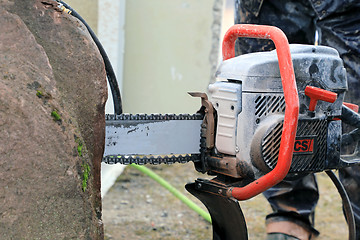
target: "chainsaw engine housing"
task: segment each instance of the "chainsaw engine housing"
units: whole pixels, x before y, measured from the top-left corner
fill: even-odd
[[[278,157],[285,111],[286,107],[276,51],[247,54],[226,60],[220,66],[216,74],[218,81],[209,86],[211,101],[217,113],[217,122],[215,143],[217,159],[231,159],[236,162],[239,174],[235,178],[245,173],[256,178],[272,170],[276,165]],[[294,176],[300,173],[316,172],[334,168],[340,160],[341,121],[337,119],[341,114],[341,110],[345,93],[347,89],[346,73],[341,59],[337,51],[330,47],[291,44],[290,47],[299,98],[299,114],[295,145],[291,146],[294,150],[292,162],[289,173]],[[306,86],[311,86],[337,93],[337,99],[333,103],[318,101],[314,111],[309,111],[310,98],[304,94]],[[247,170],[239,169],[246,165]]]

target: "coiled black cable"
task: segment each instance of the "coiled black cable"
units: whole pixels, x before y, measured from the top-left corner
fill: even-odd
[[[114,71],[110,61],[105,51],[105,50],[93,31],[83,18],[72,8],[67,4],[61,0],[57,0],[57,2],[61,3],[64,7],[70,10],[68,13],[73,16],[80,20],[85,26],[89,32],[92,38],[99,50],[104,62],[105,66],[106,74],[112,94],[114,106],[114,111],[117,116],[123,112],[122,108],[122,104],[120,91]]]
[[[326,173],[330,178],[333,182],[337,189],[341,197],[343,204],[344,213],[348,226],[349,238],[347,239],[352,240],[356,240],[356,228],[353,210],[348,196],[344,187],[337,177],[336,176],[331,170],[327,170],[329,171],[325,171]]]

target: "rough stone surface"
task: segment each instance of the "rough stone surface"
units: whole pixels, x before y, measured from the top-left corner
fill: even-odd
[[[103,152],[105,123],[104,110],[107,93],[104,65],[97,49],[83,25],[74,17],[57,11],[53,5],[55,1],[21,0],[0,0],[0,181],[0,229],[1,239],[103,239],[103,229],[101,217],[100,176],[100,163]]]

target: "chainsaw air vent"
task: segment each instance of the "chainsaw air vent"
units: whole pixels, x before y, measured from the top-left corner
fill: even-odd
[[[271,113],[281,113],[285,112],[285,101],[284,96],[274,95],[260,95],[256,97],[255,102],[255,115],[259,118],[263,116],[265,116]]]
[[[289,173],[294,173],[298,172],[323,171],[325,164],[326,149],[327,129],[327,121],[319,119],[314,120],[310,119],[301,119],[298,123],[296,138],[292,162]],[[266,165],[271,169],[275,167],[278,159],[282,130],[282,123],[278,123],[272,130],[267,133],[262,142],[262,149],[263,159]],[[296,151],[298,143],[299,151]],[[300,145],[305,142],[304,146]]]
[[[276,165],[278,157],[281,139],[282,129],[282,123],[279,123],[270,131],[268,135],[265,136],[262,145],[263,153],[263,157],[265,161],[266,164],[272,169]]]

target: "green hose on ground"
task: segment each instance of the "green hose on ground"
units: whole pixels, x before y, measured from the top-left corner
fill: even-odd
[[[211,218],[209,213],[205,211],[188,198],[187,197],[172,186],[164,179],[148,168],[144,166],[141,165],[131,164],[131,166],[142,172],[156,181],[184,203],[190,208],[196,212],[201,216],[207,221],[211,223]]]

